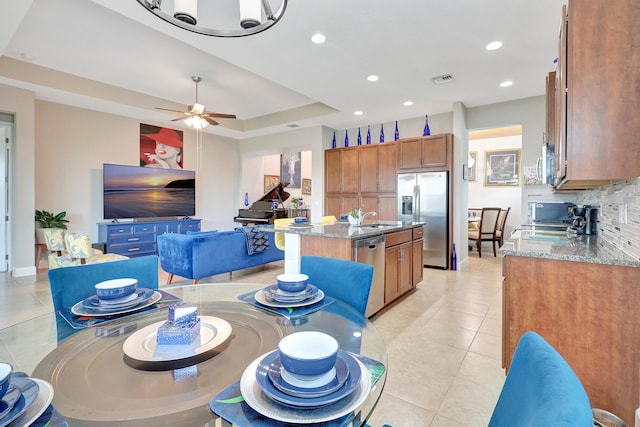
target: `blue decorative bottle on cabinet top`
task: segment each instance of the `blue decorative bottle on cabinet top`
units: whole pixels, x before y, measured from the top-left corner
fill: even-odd
[[[394,141],[397,141],[399,138],[399,132],[397,119],[395,123]]]
[[[345,134],[344,147],[348,147],[349,146],[348,131],[347,129],[345,132]]]
[[[428,115],[426,115],[425,118],[425,124],[423,132],[423,136],[429,136],[430,134],[430,130],[428,120]]]
[[[368,125],[368,128],[366,138],[366,143],[367,145],[371,144],[371,140],[370,125]]]
[[[332,148],[336,148],[336,134],[334,130],[334,132],[332,142]]]
[[[379,142],[382,143],[384,142],[384,133],[383,124],[381,124],[380,137],[380,138]]]
[[[358,146],[362,145],[362,141],[360,128],[358,129],[357,144]]]

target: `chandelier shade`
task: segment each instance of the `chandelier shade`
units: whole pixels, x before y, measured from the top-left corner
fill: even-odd
[[[219,37],[242,37],[259,33],[275,25],[284,15],[288,0],[220,0],[216,1],[206,0],[137,0],[137,2],[154,15],[171,24],[189,31],[205,35]]]

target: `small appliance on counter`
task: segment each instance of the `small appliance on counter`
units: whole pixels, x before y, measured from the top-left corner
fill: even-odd
[[[568,233],[576,235],[581,235],[585,234],[587,235],[596,234],[597,228],[597,208],[589,205],[577,205],[571,208],[571,213],[573,217],[571,224],[568,229]]]

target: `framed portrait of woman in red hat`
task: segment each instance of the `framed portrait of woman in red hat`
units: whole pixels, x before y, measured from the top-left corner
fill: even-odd
[[[183,169],[183,131],[177,131],[172,129],[145,124],[140,123],[140,166],[170,169]]]

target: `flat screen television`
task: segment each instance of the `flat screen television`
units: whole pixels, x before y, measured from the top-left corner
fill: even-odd
[[[109,164],[103,164],[103,197],[104,219],[145,218],[186,217],[195,215],[195,171],[132,166]]]

